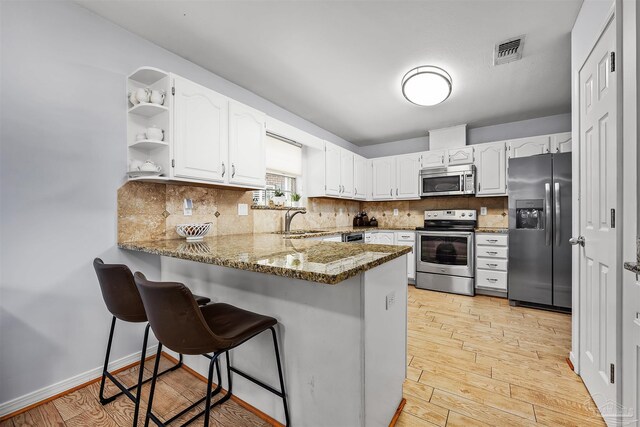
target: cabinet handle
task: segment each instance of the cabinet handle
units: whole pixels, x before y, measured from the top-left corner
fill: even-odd
[[[354,193],[357,194],[358,192],[357,193],[357,188],[354,187]]]
[[[493,251],[487,251],[487,254],[492,255],[497,255],[497,252]]]
[[[497,279],[493,278],[487,278],[486,280],[490,282],[497,282]]]
[[[235,166],[232,162],[232,179],[235,175]]]
[[[497,241],[497,239],[487,239],[487,242],[492,243],[496,243]]]
[[[396,188],[396,196],[398,196],[398,188]]]
[[[492,268],[494,268],[498,266],[497,264],[489,263],[486,265]]]
[[[226,163],[222,162],[222,177],[224,177],[226,172],[226,169],[225,164]]]
[[[390,195],[392,198],[393,194],[393,189],[390,189]]]

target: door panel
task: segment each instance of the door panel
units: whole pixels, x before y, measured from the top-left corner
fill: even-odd
[[[507,188],[506,177],[506,151],[504,142],[490,144],[485,144],[476,148],[475,153],[475,160],[477,181],[476,196],[489,195],[506,195]]]
[[[339,147],[330,143],[326,143],[325,148],[325,183],[326,187],[325,191],[327,195],[340,195],[341,189],[341,179],[340,175],[341,169],[341,151]]]
[[[616,208],[618,189],[616,163],[618,146],[616,132],[617,101],[616,73],[611,72],[611,53],[615,47],[615,18],[608,26],[580,71],[579,77],[580,99],[579,107],[580,121],[579,135],[580,193],[579,203],[580,233],[585,238],[585,246],[579,249],[580,331],[580,374],[599,409],[615,406],[618,401],[617,387],[610,377],[611,366],[617,363],[617,337],[619,328],[618,317],[619,306],[616,276],[619,270],[616,231],[611,224],[611,209]],[[617,384],[619,375],[613,379]]]
[[[266,170],[265,165],[265,139],[266,133],[265,122],[266,116],[261,112],[234,101],[229,101],[229,160],[231,169],[229,173],[229,183],[242,184],[254,186],[264,186]]]
[[[175,162],[174,175],[180,177],[220,182],[226,181],[228,138],[228,102],[227,98],[209,89],[182,78],[176,76],[174,81],[175,89],[175,137],[174,144]]]
[[[372,159],[373,181],[373,199],[380,200],[388,200],[393,198],[393,189],[395,186],[395,162],[393,157],[388,157],[384,158]]]
[[[419,198],[419,188],[420,180],[419,176],[420,170],[420,160],[419,155],[413,154],[409,155],[396,156],[396,188],[395,197],[401,199]]]
[[[550,151],[550,136],[537,136],[535,137],[525,138],[514,140],[509,142],[509,158],[517,158],[549,153]]]
[[[366,197],[367,180],[371,180],[371,176],[367,177],[367,164],[366,159],[360,156],[356,155],[354,157],[354,198],[359,199],[365,199]]]
[[[354,154],[346,150],[341,150],[340,161],[340,177],[342,186],[340,195],[343,197],[349,198],[353,197],[354,179]]]

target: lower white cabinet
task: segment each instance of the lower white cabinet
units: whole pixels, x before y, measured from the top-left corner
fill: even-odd
[[[501,233],[476,233],[476,270],[475,285],[476,293],[480,294],[485,293],[498,294],[506,296],[507,291],[508,243],[508,235]]]
[[[415,281],[416,265],[416,236],[415,232],[411,231],[403,231],[395,233],[396,244],[399,245],[412,246],[412,252],[407,255],[407,268],[408,278],[411,281]]]

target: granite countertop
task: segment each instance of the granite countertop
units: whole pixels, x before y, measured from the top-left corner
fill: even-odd
[[[316,240],[289,239],[277,234],[239,234],[207,237],[197,242],[188,242],[183,239],[172,239],[155,241],[119,243],[120,248],[244,270],[269,274],[327,284],[336,284],[410,252],[412,247],[402,246],[328,242]]]
[[[637,274],[640,274],[640,263],[634,262],[626,262],[624,263],[624,267],[627,271],[628,270]]]
[[[365,226],[357,227],[350,226],[346,227],[340,227],[324,229],[315,229],[310,231],[300,230],[295,230],[290,234],[286,234],[283,232],[277,232],[273,234],[279,235],[288,239],[301,239],[334,235],[348,233],[374,231],[415,231],[417,227],[411,227],[407,226],[403,227],[377,227]]]
[[[508,228],[504,228],[484,227],[480,227],[475,229],[476,234],[477,233],[497,233],[508,234]]]

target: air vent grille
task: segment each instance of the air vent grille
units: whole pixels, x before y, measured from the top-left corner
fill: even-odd
[[[496,43],[494,53],[494,65],[499,65],[511,62],[516,61],[522,58],[522,52],[524,45],[524,36],[520,36],[501,41],[503,42]]]

